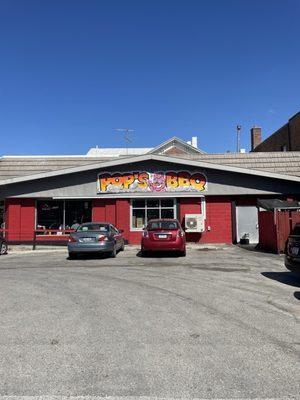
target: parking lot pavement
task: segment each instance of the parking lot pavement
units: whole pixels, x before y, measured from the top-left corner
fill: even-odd
[[[246,398],[297,397],[300,392],[299,372],[300,328],[300,281],[284,269],[282,256],[264,254],[232,246],[222,249],[190,249],[186,258],[169,256],[150,258],[138,257],[134,248],[118,254],[116,259],[100,258],[69,260],[65,251],[18,253],[0,257],[0,395],[62,395],[133,396],[203,398]]]

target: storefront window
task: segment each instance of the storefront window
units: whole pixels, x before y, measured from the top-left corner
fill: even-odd
[[[131,229],[141,230],[145,226],[147,225],[148,221],[152,219],[163,218],[176,218],[176,199],[133,199],[131,203]]]
[[[77,224],[81,224],[85,222],[90,222],[91,220],[91,202],[89,201],[65,201],[65,228],[68,229]]]
[[[137,229],[141,229],[143,228],[145,224],[145,220],[146,210],[144,209],[132,209],[132,227]]]
[[[52,229],[54,230],[63,229],[63,202],[59,201],[47,201],[37,201],[37,229]]]
[[[161,218],[174,218],[174,210],[172,209],[161,209]]]
[[[60,201],[46,200],[44,201],[37,201],[37,218],[36,225],[37,229],[51,229],[56,230],[69,229],[73,227],[77,226],[85,222],[91,221],[91,201]]]
[[[159,199],[148,199],[147,202],[147,208],[159,208]]]

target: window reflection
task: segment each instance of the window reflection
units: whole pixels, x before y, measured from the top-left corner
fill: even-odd
[[[176,199],[133,199],[131,203],[131,229],[143,229],[143,227],[147,225],[148,221],[152,219],[167,218],[176,218]]]
[[[37,219],[36,228],[39,229],[59,230],[68,229],[75,229],[82,223],[91,221],[91,201],[64,201],[44,200],[42,201],[37,201]]]

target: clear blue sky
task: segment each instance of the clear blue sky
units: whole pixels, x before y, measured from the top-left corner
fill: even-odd
[[[197,135],[201,149],[210,152],[221,152],[235,149],[235,125],[242,124],[242,147],[249,149],[249,128],[255,124],[261,125],[265,136],[278,128],[300,109],[300,0],[34,0],[0,0],[0,154],[83,154],[92,146],[115,147],[124,146],[121,135],[114,132],[114,128],[127,127],[135,129],[133,146],[145,147],[154,146],[172,136],[177,136],[187,140],[193,135]]]

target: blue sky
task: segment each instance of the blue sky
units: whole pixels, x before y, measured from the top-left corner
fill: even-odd
[[[91,146],[110,147],[124,146],[122,135],[115,132],[114,128],[127,127],[135,129],[132,147],[152,147],[174,135],[186,140],[197,134],[200,147],[207,152],[234,151],[236,146],[235,125],[242,124],[241,145],[249,150],[249,129],[256,124],[263,127],[264,138],[283,124],[300,109],[300,53],[299,48],[300,26],[299,22],[300,0],[71,0],[2,0],[0,6],[0,129],[1,140],[0,154],[84,154]]]

